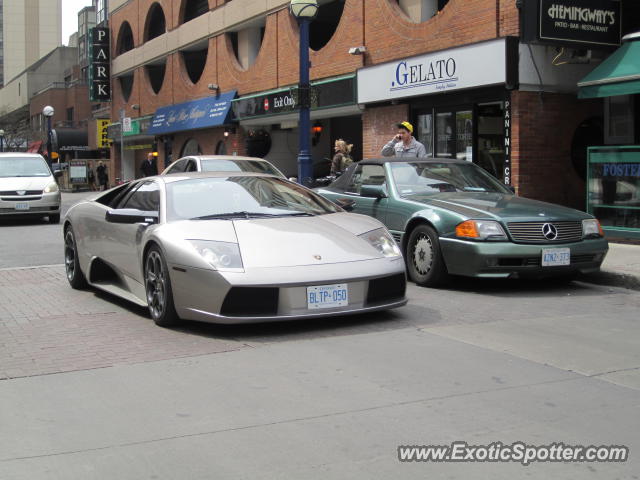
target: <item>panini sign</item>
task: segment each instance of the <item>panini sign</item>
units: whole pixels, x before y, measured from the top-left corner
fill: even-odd
[[[90,100],[102,102],[111,100],[110,71],[110,44],[109,29],[105,27],[96,27],[91,29],[89,34],[90,40],[89,52],[90,68],[89,72]]]

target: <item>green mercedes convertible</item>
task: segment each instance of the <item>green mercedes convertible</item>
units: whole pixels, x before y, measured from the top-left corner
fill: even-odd
[[[581,211],[516,196],[512,191],[478,166],[463,160],[434,158],[426,159],[406,159],[387,158],[363,160],[350,166],[344,174],[327,187],[316,189],[320,194],[351,211],[375,217],[386,225],[405,255],[409,277],[419,285],[434,286],[442,283],[451,275],[495,278],[561,276],[598,271],[609,248],[597,219]]]

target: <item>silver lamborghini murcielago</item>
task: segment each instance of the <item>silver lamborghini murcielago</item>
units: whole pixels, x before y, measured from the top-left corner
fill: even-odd
[[[220,323],[254,322],[349,314],[398,307],[405,304],[405,265],[399,249],[385,227],[374,218],[348,213],[306,188],[281,178],[265,174],[220,172],[148,177],[119,186],[72,207],[64,220],[64,240],[66,275],[73,289],[92,286],[149,308],[153,320],[160,326],[173,326],[181,319]]]

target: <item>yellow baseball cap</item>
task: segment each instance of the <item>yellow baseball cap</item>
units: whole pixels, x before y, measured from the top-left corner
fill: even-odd
[[[409,133],[413,133],[413,128],[412,124],[406,121],[396,124],[397,129],[398,128],[402,128],[406,129]]]

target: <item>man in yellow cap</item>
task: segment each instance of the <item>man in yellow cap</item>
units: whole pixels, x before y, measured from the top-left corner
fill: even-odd
[[[413,126],[408,121],[404,121],[395,125],[398,130],[396,135],[383,148],[381,152],[382,156],[411,157],[425,157],[427,156],[425,147],[412,136],[413,130]]]

